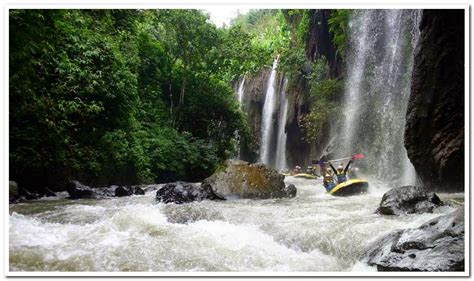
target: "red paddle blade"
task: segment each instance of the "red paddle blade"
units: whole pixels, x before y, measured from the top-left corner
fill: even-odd
[[[362,154],[356,154],[352,156],[354,160],[355,159],[359,159],[364,158],[364,155]]]

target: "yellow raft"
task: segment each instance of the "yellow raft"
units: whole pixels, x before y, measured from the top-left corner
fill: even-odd
[[[303,173],[297,173],[299,174],[295,174],[294,177],[299,178],[313,179],[317,179],[317,176],[311,174]]]
[[[279,173],[282,175],[287,176],[291,176],[299,178],[312,179],[317,179],[317,176],[310,174],[304,173],[300,173],[292,175],[293,174],[287,173]]]
[[[368,192],[367,191],[369,186],[367,180],[357,179],[351,179],[337,185],[327,193],[336,196],[347,196],[359,194]]]

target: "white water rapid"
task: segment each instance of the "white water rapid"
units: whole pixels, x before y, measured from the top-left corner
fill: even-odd
[[[417,227],[427,220],[454,210],[454,208],[446,206],[436,209],[434,214],[412,214],[401,216],[382,216],[374,214],[385,188],[379,188],[373,193],[350,197],[334,197],[327,194],[320,181],[286,177],[286,184],[294,183],[298,190],[297,197],[289,199],[206,201],[179,205],[155,203],[155,190],[144,195],[97,200],[86,200],[50,199],[10,205],[9,228],[9,271],[168,271],[195,271],[290,272],[295,271],[314,272],[375,270],[356,262],[368,243],[393,230],[413,227]]]

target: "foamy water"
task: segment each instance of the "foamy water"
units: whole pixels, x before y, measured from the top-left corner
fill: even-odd
[[[374,214],[383,194],[389,188],[373,187],[368,195],[348,197],[334,197],[326,194],[320,181],[288,177],[285,182],[295,184],[298,190],[297,197],[290,199],[207,201],[179,205],[156,203],[154,191],[146,195],[98,200],[43,200],[10,206],[9,238],[10,271],[238,271],[242,272],[273,271],[373,271],[374,269],[357,261],[367,245],[382,235],[397,229],[417,227],[429,219],[453,211],[453,207],[441,207],[433,214],[418,214],[395,217]],[[463,194],[451,195],[462,198]]]

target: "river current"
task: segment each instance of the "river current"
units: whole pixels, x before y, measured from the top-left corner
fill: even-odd
[[[357,261],[369,243],[381,236],[396,229],[415,228],[430,219],[454,211],[454,206],[439,207],[433,214],[415,214],[399,216],[382,216],[374,213],[388,187],[372,184],[369,194],[349,197],[336,197],[326,194],[320,180],[310,180],[287,177],[284,182],[295,184],[298,190],[297,197],[289,199],[206,201],[179,205],[156,203],[155,198],[156,190],[140,196],[93,200],[46,199],[9,206],[9,257],[10,271],[150,271],[183,272],[188,271],[291,272],[376,271]],[[462,203],[463,194],[439,194],[442,200]]]

